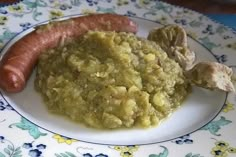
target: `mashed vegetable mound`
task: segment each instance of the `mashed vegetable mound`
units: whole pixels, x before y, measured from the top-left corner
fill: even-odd
[[[41,55],[38,65],[35,83],[36,90],[40,92],[50,111],[57,113],[66,115],[73,120],[91,127],[98,128],[107,128],[111,129],[118,128],[130,128],[135,126],[144,128],[156,125],[174,111],[178,107],[179,107],[189,92],[189,86],[178,63],[168,57],[164,51],[154,42],[139,38],[132,34],[126,33],[104,32],[92,31],[77,40],[58,48],[49,50]]]

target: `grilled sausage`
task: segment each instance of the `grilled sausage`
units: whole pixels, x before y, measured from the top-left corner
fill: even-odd
[[[137,33],[137,25],[127,17],[121,15],[111,14],[94,14],[92,15],[82,16],[63,21],[58,22],[54,22],[50,24],[44,25],[37,28],[32,32],[28,34],[14,44],[7,52],[3,57],[0,63],[0,86],[4,91],[14,93],[19,92],[23,90],[27,81],[31,74],[40,54],[47,49],[57,47],[61,41],[68,40],[72,40],[80,36],[90,30],[111,31],[122,32],[126,32]]]

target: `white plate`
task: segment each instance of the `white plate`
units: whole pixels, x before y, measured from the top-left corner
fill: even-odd
[[[235,150],[229,146],[236,147],[236,137],[232,130],[236,129],[235,123],[232,122],[236,115],[234,112],[235,95],[222,92],[214,92],[194,87],[193,91],[184,103],[182,107],[175,112],[171,117],[166,120],[158,127],[143,130],[141,129],[135,129],[111,131],[102,131],[86,128],[60,116],[49,114],[39,95],[35,91],[33,87],[34,74],[29,81],[25,90],[18,94],[7,94],[1,91],[0,102],[0,142],[0,157],[14,151],[23,156],[64,156],[95,156],[99,157],[112,156],[146,156],[157,155],[154,157],[181,156],[185,156],[190,157],[196,154],[201,154],[201,156],[210,156],[211,151],[213,155],[217,153],[233,154]],[[139,29],[138,36],[146,37],[148,33],[152,28],[173,23],[184,26],[189,35],[189,45],[197,54],[197,61],[218,61],[234,67],[235,54],[233,48],[236,41],[235,34],[226,28],[213,22],[200,14],[184,9],[174,7],[164,3],[151,1],[147,4],[143,1],[137,2],[133,1],[126,5],[125,1],[96,1],[74,1],[48,1],[40,2],[31,9],[32,1],[24,1],[13,7],[8,7],[2,8],[1,12],[7,11],[6,15],[8,19],[3,26],[1,40],[4,46],[2,54],[6,51],[8,47],[30,31],[30,27],[43,23],[53,16],[58,15],[69,17],[73,16],[77,16],[82,13],[94,11],[103,12],[114,12],[134,16],[136,16],[131,18],[138,23]],[[216,142],[222,140],[226,142],[225,146],[220,145]],[[17,35],[14,37],[15,32],[22,32]],[[227,113],[221,112],[222,108]],[[21,31],[21,29],[28,29],[25,31]],[[12,106],[15,110],[10,110]],[[17,7],[21,9],[13,9]]]

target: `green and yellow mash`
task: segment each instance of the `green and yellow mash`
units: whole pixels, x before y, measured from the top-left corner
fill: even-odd
[[[49,50],[41,55],[38,65],[35,83],[35,87],[41,94],[46,104],[51,112],[63,114],[69,117],[73,120],[91,127],[107,129],[140,127],[144,128],[157,125],[177,108],[180,106],[188,94],[189,85],[179,64],[169,58],[165,52],[155,43],[146,39],[140,38],[133,34],[125,33],[106,32],[90,31],[82,37],[63,46]]]

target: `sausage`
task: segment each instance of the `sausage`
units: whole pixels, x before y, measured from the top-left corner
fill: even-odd
[[[133,21],[126,17],[121,15],[111,14],[105,13],[107,14],[96,14],[78,17],[63,21],[57,22],[53,22],[49,24],[37,27],[34,31],[28,34],[14,44],[7,52],[3,57],[0,63],[0,88],[7,92],[14,93],[19,92],[23,90],[26,84],[26,82],[32,73],[33,69],[36,64],[40,54],[47,49],[54,48],[58,46],[61,41],[68,40],[72,40],[80,36],[90,30],[109,31],[124,32],[137,33],[137,25]]]

